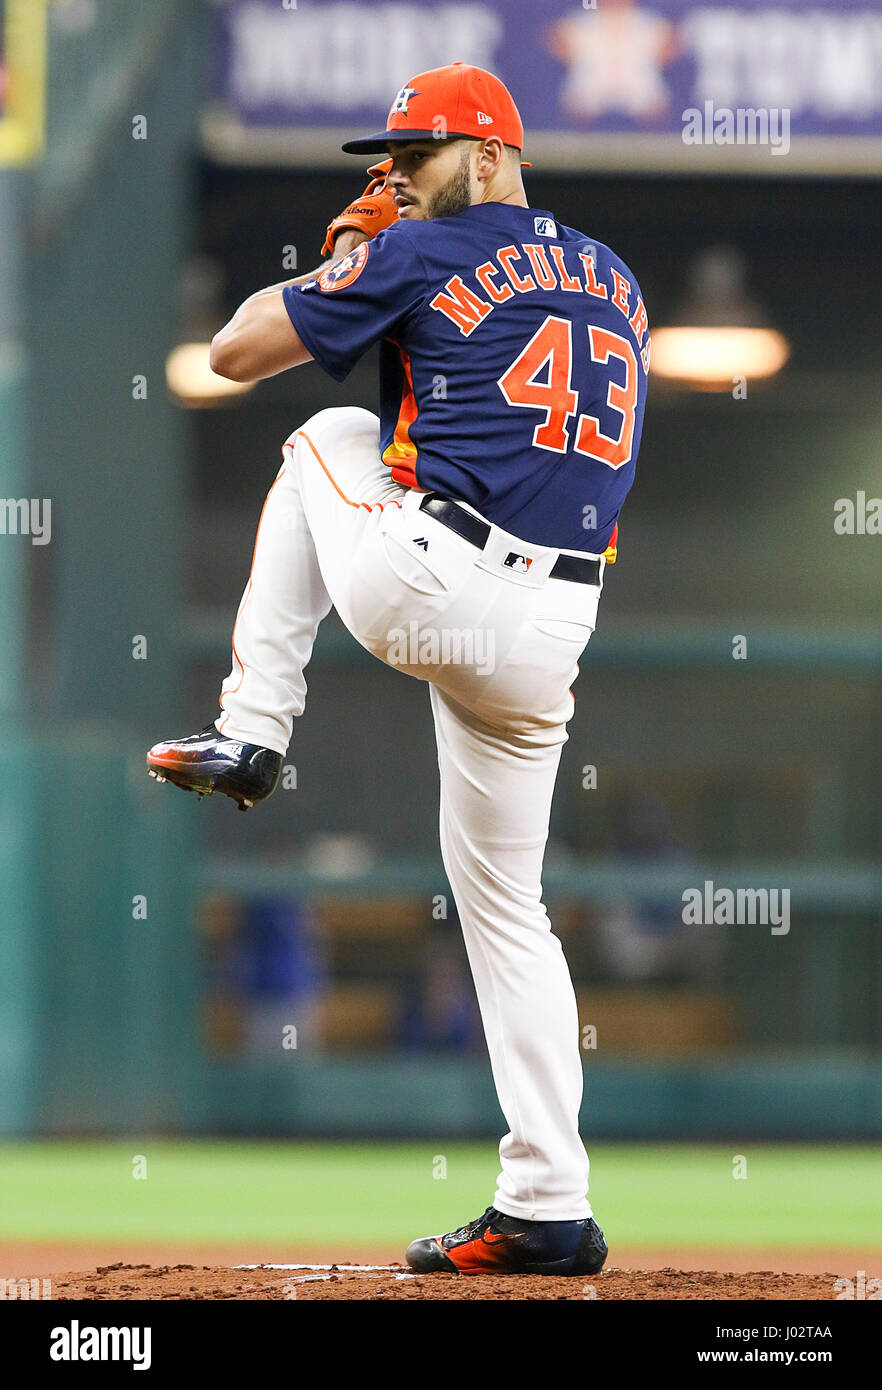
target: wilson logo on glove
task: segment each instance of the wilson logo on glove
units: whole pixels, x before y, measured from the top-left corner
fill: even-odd
[[[388,158],[369,168],[368,173],[371,181],[356,201],[349,205],[328,225],[322,251],[323,255],[332,253],[338,232],[345,228],[351,228],[363,232],[369,239],[398,221],[398,209],[394,201],[393,189],[386,184],[386,177],[392,166],[392,159]]]

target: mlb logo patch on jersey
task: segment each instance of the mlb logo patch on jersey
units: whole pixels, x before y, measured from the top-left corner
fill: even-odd
[[[532,563],[532,559],[509,551],[503,563],[505,567],[509,567],[518,572],[526,573]]]
[[[557,238],[558,233],[556,223],[552,218],[546,217],[536,217],[534,220],[535,231],[537,235],[553,238]]]

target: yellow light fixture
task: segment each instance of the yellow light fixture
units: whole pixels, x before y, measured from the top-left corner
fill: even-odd
[[[210,343],[191,342],[180,344],[171,351],[166,363],[166,378],[168,387],[177,402],[187,408],[211,408],[230,403],[253,389],[255,383],[244,383],[232,381],[213,372],[209,363]]]
[[[780,332],[770,327],[761,308],[745,294],[746,264],[744,256],[732,247],[714,247],[697,257],[691,269],[687,299],[680,305],[670,323],[652,332],[651,369],[654,376],[691,390],[730,391],[738,382],[768,380],[783,368],[791,353],[788,341]]]
[[[773,329],[744,327],[706,327],[685,325],[659,328],[652,332],[651,369],[656,376],[681,383],[694,389],[729,390],[737,378],[744,377],[747,381],[772,377],[784,366],[790,354],[789,345],[783,335]]]

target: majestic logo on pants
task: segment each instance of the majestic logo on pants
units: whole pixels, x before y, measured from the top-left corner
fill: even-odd
[[[532,559],[516,553],[509,552],[503,563],[505,567],[508,567],[518,572],[526,573],[532,563]]]

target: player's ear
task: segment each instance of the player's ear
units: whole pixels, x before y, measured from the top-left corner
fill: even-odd
[[[477,161],[477,171],[481,177],[489,177],[497,171],[503,163],[505,155],[505,148],[501,140],[494,135],[481,141],[478,146]]]

